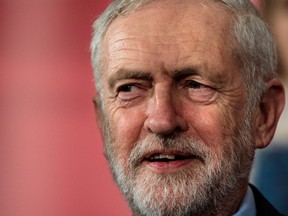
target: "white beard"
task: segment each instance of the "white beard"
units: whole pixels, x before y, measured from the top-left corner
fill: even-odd
[[[218,152],[213,151],[204,144],[190,138],[184,138],[180,136],[168,138],[164,138],[158,137],[152,134],[140,142],[136,144],[128,159],[124,158],[119,158],[113,142],[112,134],[107,125],[106,132],[106,152],[114,178],[132,209],[133,215],[154,216],[172,216],[199,215],[203,216],[216,215],[227,215],[234,200],[233,195],[239,193],[248,178],[255,151],[254,146],[251,141],[250,126],[245,121],[240,129],[234,132],[231,142],[227,143],[223,143]],[[164,150],[171,149],[180,151],[184,150],[198,156],[201,160],[195,160],[195,166],[190,166],[172,174],[158,174],[151,171],[141,164],[139,160],[145,152],[147,155],[147,149],[152,150]]]

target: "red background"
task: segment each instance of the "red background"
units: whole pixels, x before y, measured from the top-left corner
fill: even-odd
[[[92,23],[108,4],[109,0],[0,0],[0,216],[90,216],[131,215],[118,190],[112,181],[106,162],[102,155],[102,143],[96,126],[92,100],[94,91],[92,71],[90,61],[89,45],[92,31],[91,27]]]

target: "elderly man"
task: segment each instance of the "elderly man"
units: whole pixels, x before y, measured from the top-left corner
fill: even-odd
[[[246,215],[280,215],[254,187],[247,183],[256,148],[264,148],[269,144],[274,134],[278,119],[284,106],[284,92],[282,84],[276,77],[276,55],[272,36],[249,0],[120,0],[112,3],[95,23],[95,31],[91,46],[92,50],[92,58],[98,95],[94,98],[98,124],[102,132],[105,144],[105,154],[109,162],[114,178],[129,204],[134,215],[159,216],[206,215]]]

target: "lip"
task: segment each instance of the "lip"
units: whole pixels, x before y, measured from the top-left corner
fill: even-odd
[[[153,155],[159,154],[166,155],[180,155],[184,157],[194,157],[191,153],[179,151],[169,150],[170,151],[166,150],[163,151],[159,150],[161,151],[154,150],[156,151],[151,151],[148,153],[144,155],[143,159],[151,157]]]
[[[146,154],[142,161],[142,164],[152,171],[154,172],[161,173],[166,173],[175,172],[185,168],[185,167],[190,165],[193,163],[197,163],[203,160],[197,156],[191,154],[186,152],[172,151],[154,151],[147,154]],[[187,158],[183,159],[167,161],[150,161],[146,159],[149,158],[153,155],[156,155],[154,154],[171,155],[179,155]]]
[[[191,158],[192,159],[188,158],[190,159],[179,160],[168,162],[155,162],[143,161],[143,164],[149,168],[151,170],[155,172],[162,173],[170,172],[174,172],[179,170],[183,168],[189,164],[193,162],[191,161],[197,160],[194,158],[195,159]]]

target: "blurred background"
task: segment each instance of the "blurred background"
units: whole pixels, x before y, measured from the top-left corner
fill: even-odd
[[[89,45],[92,31],[91,26],[93,22],[108,4],[107,0],[0,0],[0,216],[74,216],[129,215],[129,211],[120,194],[112,182],[106,163],[102,155],[102,145],[96,125],[92,101],[94,91],[92,71],[90,61]]]
[[[108,170],[108,166],[102,154],[102,144],[95,120],[92,101],[94,91],[92,70],[90,64],[89,44],[92,32],[91,25],[111,0],[0,0],[0,216],[96,216],[117,215],[121,216],[132,215],[113,182]],[[274,192],[275,187],[283,191],[287,186],[287,177],[284,186],[276,182],[271,183],[263,182],[262,170],[267,171],[265,179],[273,179],[275,168],[268,169],[264,162],[271,162],[271,157],[267,160],[265,155],[279,151],[287,150],[287,117],[282,120],[281,132],[275,138],[273,146],[269,147],[262,156],[257,154],[257,161],[251,180],[262,189]],[[272,163],[277,167],[276,171],[285,181],[284,174],[288,171],[286,158],[283,162]],[[279,29],[287,28],[287,3],[281,5],[281,11],[272,14],[282,14],[280,20],[286,18]],[[274,17],[266,9],[261,2],[256,0],[254,2],[266,17]],[[268,198],[278,205],[279,201],[274,199],[280,196],[271,194]],[[269,18],[271,25],[276,26],[277,21],[273,21]],[[287,54],[285,59],[281,60],[283,66],[287,61]],[[285,35],[282,40],[287,42],[287,30]],[[283,72],[281,72],[283,80],[287,80]],[[278,2],[288,2],[284,0],[275,0]],[[276,27],[272,30],[277,33]],[[280,158],[277,153],[275,158]]]
[[[251,177],[251,182],[255,184],[261,191],[280,211],[286,215],[288,215],[288,143],[288,0],[256,0],[255,2],[265,20],[266,20],[272,31],[276,40],[279,60],[277,71],[281,80],[284,85],[286,93],[286,105],[280,119],[276,133],[272,142],[267,148],[256,151],[256,158],[253,171]]]

